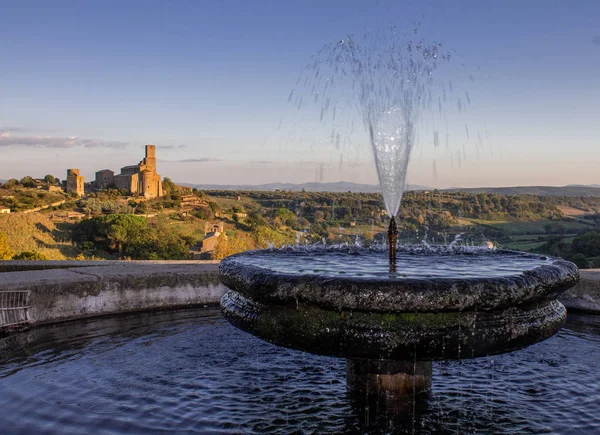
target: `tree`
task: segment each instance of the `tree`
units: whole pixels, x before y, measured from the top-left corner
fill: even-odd
[[[208,207],[200,207],[192,212],[192,215],[202,220],[207,220],[212,219],[213,215],[211,211]]]
[[[311,233],[316,235],[320,238],[328,238],[329,234],[329,232],[328,227],[326,223],[321,221],[322,222],[316,222],[311,225],[310,229]]]
[[[257,212],[252,212],[248,214],[248,216],[245,221],[246,225],[253,230],[261,226],[266,226],[268,225],[265,219]]]
[[[234,234],[228,237],[220,236],[217,244],[215,248],[214,259],[222,259],[228,256],[251,249],[252,249],[251,242],[246,238],[237,236],[237,234]]]
[[[297,222],[296,215],[291,211],[285,208],[280,208],[275,211],[275,223],[281,226],[286,225],[284,226],[294,227]]]
[[[580,269],[585,269],[589,268],[589,263],[585,255],[584,255],[580,253],[576,253],[571,259],[572,262]]]
[[[27,187],[31,188],[36,187],[36,183],[34,179],[30,176],[26,176],[20,180],[20,184],[24,186],[25,187]]]
[[[0,232],[0,260],[8,260],[12,259],[14,253],[13,252],[8,245],[6,238],[6,236],[4,233]]]
[[[252,235],[251,235],[257,249],[258,248],[266,248],[270,246],[280,247],[286,244],[290,244],[294,242],[294,236],[287,236],[265,226],[259,226],[253,230]]]
[[[127,245],[134,245],[142,242],[147,234],[147,221],[144,217],[126,214],[114,214],[103,218],[103,231],[106,236],[117,249],[120,254],[122,254]]]
[[[56,179],[53,175],[49,174],[47,174],[44,178],[44,179],[47,183],[51,185],[55,185],[56,183]]]
[[[592,257],[596,256],[600,256],[600,232],[590,231],[576,238],[572,242],[572,248],[574,253],[581,253],[585,256]]]
[[[19,182],[17,179],[11,178],[3,185],[4,188],[9,189],[13,188],[19,184]]]
[[[208,203],[210,209],[213,213],[214,214],[218,212],[219,208],[217,204],[217,203],[211,201],[211,202]]]
[[[177,186],[167,177],[165,177],[162,182],[163,192],[164,195],[169,195],[176,192],[177,190]]]

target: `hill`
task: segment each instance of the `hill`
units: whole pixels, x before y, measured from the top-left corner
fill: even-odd
[[[347,182],[338,182],[324,183],[314,182],[298,184],[290,183],[273,183],[258,185],[227,185],[176,183],[178,185],[195,188],[202,190],[221,190],[244,191],[273,191],[278,190],[318,192],[344,192],[367,193],[380,193],[381,189],[379,185],[372,185]],[[416,185],[407,185],[407,190],[429,190],[428,187]]]
[[[281,190],[299,192],[303,190],[309,192],[326,192],[339,193],[343,192],[364,193],[380,193],[381,189],[379,185],[362,184],[343,181],[339,182],[323,183],[315,182],[298,184],[281,182],[258,185],[228,185],[177,183],[178,185],[210,191],[272,191]],[[570,185],[566,186],[528,186],[460,188],[438,189],[448,192],[462,192],[475,194],[482,193],[493,193],[505,195],[523,195],[528,194],[542,196],[575,196],[600,197],[600,185]],[[415,191],[434,190],[426,186],[409,184],[405,191]]]
[[[554,186],[527,186],[505,187],[492,187],[470,188],[461,188],[443,189],[449,192],[460,192],[477,194],[480,193],[510,195],[527,195],[550,196],[575,196],[600,197],[600,187],[571,185],[562,187]]]

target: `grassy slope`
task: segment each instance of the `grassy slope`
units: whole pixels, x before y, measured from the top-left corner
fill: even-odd
[[[40,213],[33,213],[29,214],[10,214],[0,215],[0,231],[6,235],[9,246],[16,253],[35,250],[41,253],[50,259],[57,260],[61,260],[69,258],[73,258],[78,254],[75,248],[70,242],[70,235],[68,230],[63,227],[59,228],[50,220],[46,214]]]
[[[522,221],[513,221],[509,222],[503,221],[489,221],[478,219],[458,218],[459,225],[465,226],[474,225],[481,225],[490,227],[502,231],[508,236],[513,236],[529,234],[543,235],[546,234],[544,226],[547,224],[560,224],[564,226],[566,233],[575,233],[579,231],[589,229],[593,227],[593,223],[586,223],[579,221],[557,220]]]

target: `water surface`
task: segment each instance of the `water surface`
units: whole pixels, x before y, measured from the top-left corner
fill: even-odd
[[[241,255],[236,261],[284,274],[297,275],[316,275],[329,277],[374,278],[388,277],[392,279],[405,278],[421,279],[427,277],[456,279],[467,278],[484,278],[516,276],[540,266],[550,266],[556,259],[513,251],[479,248],[411,245],[406,247],[399,248],[397,252],[396,272],[390,272],[388,249],[374,248],[336,247],[310,246],[247,252]]]
[[[88,320],[32,330],[2,340],[0,355],[0,404],[3,434],[160,433],[394,433],[585,434],[600,434],[600,379],[597,374],[600,357],[600,318],[593,316],[570,316],[567,326],[553,338],[520,351],[504,355],[474,360],[434,363],[433,392],[412,414],[399,419],[376,414],[377,408],[366,411],[345,389],[345,361],[277,347],[238,330],[226,322],[216,308],[201,309]]]

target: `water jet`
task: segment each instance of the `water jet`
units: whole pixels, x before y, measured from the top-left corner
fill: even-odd
[[[405,186],[406,174],[421,112],[431,104],[431,88],[439,62],[450,61],[450,54],[442,51],[442,44],[398,40],[395,31],[366,36],[363,44],[350,37],[323,48],[312,66],[307,67],[311,78],[327,77],[323,82],[312,83],[315,99],[322,102],[321,119],[330,111],[335,119],[336,86],[349,81],[369,139],[386,211],[390,219],[386,248],[331,247],[300,247],[242,253],[224,259],[219,266],[221,280],[231,290],[223,296],[221,303],[224,316],[237,327],[275,344],[321,355],[328,355],[347,359],[347,387],[362,396],[367,395],[393,409],[406,409],[398,404],[411,400],[431,387],[432,361],[475,358],[513,351],[543,340],[556,333],[566,321],[566,309],[557,300],[557,294],[578,282],[579,274],[576,265],[559,259],[504,250],[447,246],[397,246],[398,232],[396,221]]]

